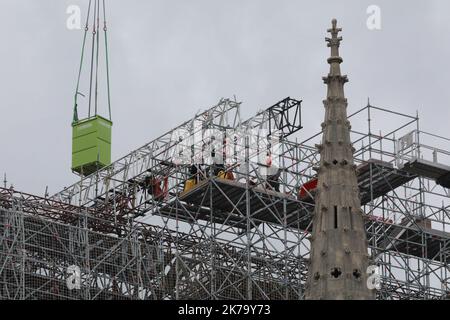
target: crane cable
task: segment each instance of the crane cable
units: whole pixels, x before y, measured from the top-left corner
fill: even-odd
[[[74,98],[74,108],[73,121],[74,123],[78,121],[78,113],[77,106],[78,106],[77,102],[78,94],[79,94],[83,95],[79,92],[79,86],[82,69],[84,54],[85,45],[87,36],[88,28],[89,30],[88,24],[90,13],[91,4],[91,0],[89,0],[88,10],[87,15],[84,34],[82,47],[81,58],[78,75],[77,82],[76,90]]]
[[[95,41],[96,31],[95,22],[97,14],[97,1],[99,0],[95,0],[94,5],[94,16],[93,21],[92,42],[91,59],[90,70],[89,91],[88,115],[88,119],[90,116],[91,107],[92,99],[92,87],[93,75],[94,61],[95,45]]]
[[[97,115],[97,110],[98,110],[97,106],[98,100],[98,72],[99,62],[98,64],[99,58],[99,53],[100,49],[99,42],[99,15],[100,17],[99,10],[99,1],[97,0],[97,13],[96,20],[95,18],[94,20],[94,24],[95,26],[95,19],[97,22],[96,27],[96,35],[97,33],[96,42],[96,61],[95,80],[95,115]]]
[[[107,92],[108,102],[109,118],[110,122],[112,120],[111,113],[110,94],[110,89],[109,70],[109,63],[108,52],[107,33],[106,17],[105,10],[105,0],[103,0],[103,6],[104,30],[105,49],[106,61],[107,84]]]
[[[97,115],[98,109],[98,80],[99,58],[99,51],[100,47],[99,43],[100,33],[100,0],[94,0],[93,7],[94,5],[93,13],[92,48],[91,52],[90,73],[89,88],[88,117],[91,117],[91,112],[92,100],[94,100],[94,115]],[[88,10],[87,15],[83,40],[80,64],[77,82],[75,97],[73,121],[74,123],[78,121],[78,94],[84,96],[79,90],[80,78],[81,80],[82,67],[84,59],[84,54],[86,45],[87,33],[89,29],[89,22],[92,0],[89,0]],[[109,116],[109,120],[112,121],[111,112],[109,66],[109,59],[107,35],[105,0],[102,0],[103,10],[103,24],[105,52],[106,65],[107,95],[107,99]],[[95,66],[95,78],[94,91],[95,89],[94,98],[92,95],[94,71]]]

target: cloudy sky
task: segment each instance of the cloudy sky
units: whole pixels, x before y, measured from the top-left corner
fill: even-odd
[[[287,96],[303,100],[304,129],[298,135],[305,138],[319,130],[323,115],[322,101],[327,91],[320,78],[328,72],[326,58],[330,55],[323,38],[332,18],[336,17],[343,30],[341,52],[344,62],[341,69],[350,77],[346,89],[350,112],[363,107],[370,96],[371,104],[414,115],[418,109],[422,129],[450,137],[449,123],[450,115],[449,65],[450,51],[450,24],[447,17],[450,7],[450,1],[365,1],[357,0],[335,1],[265,0],[107,0],[113,127],[113,160],[124,155],[190,118],[198,111],[213,105],[222,97],[235,97],[243,102],[242,111],[245,118]],[[73,103],[83,30],[69,30],[66,26],[68,5],[79,5],[84,21],[88,0],[0,0],[0,137],[0,174],[6,173],[9,183],[23,191],[42,194],[48,184],[50,195],[77,180],[70,170],[71,152],[71,124]],[[369,16],[366,12],[368,5],[377,5],[381,11],[381,30],[368,30],[366,23]]]

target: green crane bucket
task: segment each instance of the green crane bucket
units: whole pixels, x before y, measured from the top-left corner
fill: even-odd
[[[84,176],[90,175],[90,174],[111,163],[111,132],[112,122],[100,116],[97,115],[89,118],[74,122],[72,125],[73,130],[72,147],[72,171]]]

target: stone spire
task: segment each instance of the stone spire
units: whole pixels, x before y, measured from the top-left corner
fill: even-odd
[[[327,30],[331,34],[331,38],[325,38],[328,45],[331,49],[331,55],[328,59],[330,70],[328,76],[322,78],[327,86],[327,99],[323,101],[325,109],[325,119],[322,125],[323,133],[322,144],[317,146],[321,157],[318,173],[318,181],[313,222],[313,230],[311,238],[311,251],[309,271],[309,277],[307,282],[306,299],[374,299],[374,292],[367,287],[368,250],[362,210],[360,202],[355,166],[353,162],[353,148],[350,139],[350,124],[347,118],[347,100],[344,95],[344,83],[348,81],[347,76],[341,74],[340,65],[343,61],[339,54],[339,46],[342,38],[337,35],[342,29],[337,27],[337,20],[332,19],[332,28]]]

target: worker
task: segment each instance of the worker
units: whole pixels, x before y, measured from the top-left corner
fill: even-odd
[[[281,169],[278,168],[275,174],[271,175],[267,177],[267,187],[270,189],[272,189],[278,192],[280,192],[280,181]]]
[[[309,200],[313,200],[313,194],[314,194],[317,187],[317,183],[318,181],[317,177],[314,177],[314,178],[308,181],[301,186],[299,191],[298,198],[300,200],[304,201]]]
[[[164,179],[164,186],[162,186],[163,182],[160,178],[158,178],[153,175],[150,175],[145,177],[144,181],[144,185],[148,193],[148,194],[152,195],[155,200],[159,200],[164,198],[167,194],[168,184],[168,179],[166,176]]]
[[[213,164],[213,172],[214,176],[218,177],[223,179],[234,180],[234,176],[232,172],[229,170],[227,170],[224,164]]]
[[[186,192],[190,190],[199,182],[198,169],[196,165],[194,164],[190,166],[189,173],[190,174],[189,179],[186,180],[184,186],[184,192]]]

